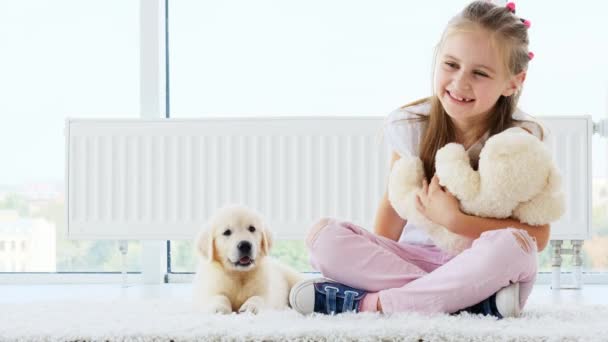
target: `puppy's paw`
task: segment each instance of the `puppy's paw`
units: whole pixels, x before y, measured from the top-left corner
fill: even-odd
[[[260,312],[260,311],[263,307],[263,299],[260,297],[255,296],[250,298],[240,307],[239,312],[240,313],[247,313],[256,314]]]
[[[239,313],[250,313],[255,314],[259,313],[260,310],[256,304],[252,303],[244,303],[239,310]]]
[[[201,302],[206,303],[202,306],[205,312],[211,314],[228,314],[232,313],[232,306],[230,300],[226,297],[222,295],[215,295]]]
[[[209,305],[207,308],[207,312],[213,314],[228,314],[232,313],[232,307],[221,304],[215,304],[213,305]]]

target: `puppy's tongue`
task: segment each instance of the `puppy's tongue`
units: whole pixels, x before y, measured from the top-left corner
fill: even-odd
[[[251,260],[250,257],[246,256],[244,257],[243,257],[239,259],[239,263],[243,264],[247,264],[250,263]]]

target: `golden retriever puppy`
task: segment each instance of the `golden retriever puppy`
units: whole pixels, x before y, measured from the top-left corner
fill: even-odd
[[[284,309],[288,307],[288,298],[291,287],[304,276],[268,256],[272,243],[272,236],[261,216],[252,210],[242,206],[229,206],[221,209],[209,220],[205,228],[196,239],[196,247],[201,257],[193,285],[195,305],[206,312],[215,313],[230,313],[234,311],[256,313],[264,309]]]

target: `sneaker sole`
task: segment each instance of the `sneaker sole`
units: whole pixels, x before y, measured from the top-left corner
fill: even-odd
[[[516,301],[515,316],[513,317],[519,317],[521,314],[520,299],[520,285],[518,282],[515,289],[515,297]]]

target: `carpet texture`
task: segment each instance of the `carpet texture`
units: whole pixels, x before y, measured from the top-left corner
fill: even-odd
[[[185,300],[165,299],[133,300],[106,302],[85,301],[57,302],[59,301],[3,305],[0,314],[0,341],[165,341],[241,341],[245,340],[264,341],[304,341],[308,340],[331,341],[489,341],[608,341],[608,306],[556,305],[528,306],[521,318],[498,320],[493,318],[466,314],[451,316],[442,314],[426,315],[407,313],[388,315],[366,314],[352,314],[333,316],[317,315],[305,317],[291,310],[264,312],[258,315],[209,315],[197,313]]]

